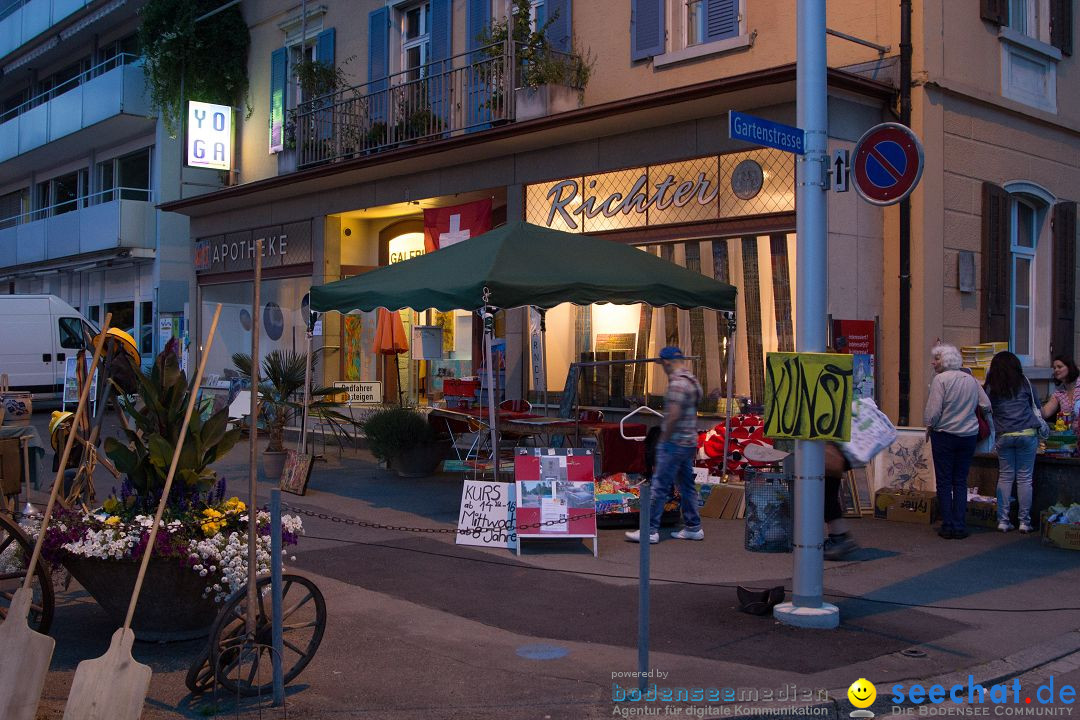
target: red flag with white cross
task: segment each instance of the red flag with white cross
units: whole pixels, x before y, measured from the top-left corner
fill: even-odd
[[[451,207],[444,207],[424,210],[425,252],[429,253],[479,235],[491,229],[492,202],[490,198]]]

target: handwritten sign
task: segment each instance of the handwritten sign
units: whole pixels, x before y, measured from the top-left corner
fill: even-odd
[[[347,395],[346,404],[377,404],[383,401],[382,383],[377,381],[335,381],[334,388],[341,391],[340,395]]]
[[[515,527],[515,488],[513,484],[487,481],[465,480],[463,489],[459,515],[457,540],[457,544],[514,549],[517,545],[517,535]]]
[[[764,434],[770,438],[780,438],[846,442],[850,440],[853,363],[851,355],[816,353],[768,353],[766,368],[766,408]]]

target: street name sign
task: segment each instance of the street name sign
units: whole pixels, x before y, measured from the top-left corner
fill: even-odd
[[[765,146],[800,155],[804,154],[805,150],[804,131],[798,128],[785,125],[761,118],[732,110],[729,114],[729,137],[758,145]]]

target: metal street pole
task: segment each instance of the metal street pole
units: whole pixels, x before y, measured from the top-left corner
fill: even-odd
[[[797,335],[796,348],[798,352],[824,352],[826,336],[827,242],[827,171],[829,164],[828,147],[826,24],[826,0],[797,0],[797,125],[805,131],[804,154],[798,158],[796,207],[797,253]],[[795,478],[794,559],[792,601],[776,606],[774,616],[783,623],[805,628],[836,628],[839,623],[839,609],[823,601],[823,561],[824,445],[818,442],[796,441]]]

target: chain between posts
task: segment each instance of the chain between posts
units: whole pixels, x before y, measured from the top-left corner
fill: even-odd
[[[593,518],[597,516],[596,512],[574,515],[565,519],[547,521],[536,523],[503,527],[495,525],[462,529],[454,528],[424,528],[376,523],[334,516],[327,513],[306,510],[282,503],[282,509],[301,515],[329,521],[335,523],[359,527],[432,534],[455,534],[471,535],[479,530],[494,529],[514,530],[518,532],[525,530],[564,524],[570,520],[576,520]]]

